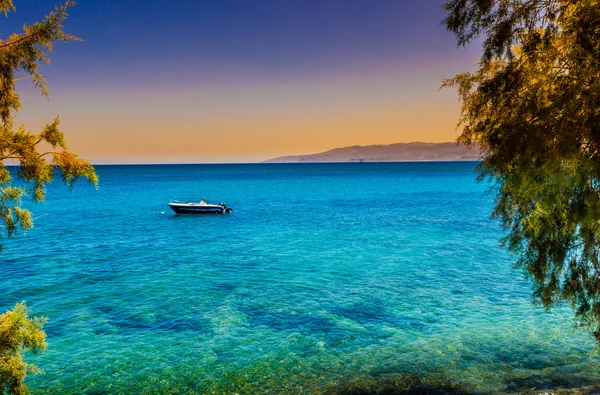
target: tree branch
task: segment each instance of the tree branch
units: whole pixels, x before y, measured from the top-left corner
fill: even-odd
[[[48,22],[48,24],[41,29],[37,30],[30,34],[19,38],[19,39],[0,45],[0,49],[2,49],[19,43],[20,42],[30,39],[46,31],[52,27],[61,20],[64,19],[64,14],[68,6],[73,5],[73,0],[68,0],[65,4],[61,5],[60,9],[56,11],[56,16]]]

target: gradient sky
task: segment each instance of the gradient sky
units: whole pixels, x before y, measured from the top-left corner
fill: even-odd
[[[71,11],[64,29],[85,41],[57,45],[51,57],[52,65],[43,69],[52,96],[49,103],[25,81],[18,82],[24,106],[17,120],[35,132],[58,114],[70,148],[93,163],[228,162],[258,161],[275,156],[312,153],[343,146],[419,141],[438,142],[455,140],[459,106],[454,90],[438,90],[442,79],[471,68],[478,58],[478,47],[457,48],[453,36],[440,25],[443,15],[438,0],[178,0],[172,2],[144,0],[81,0]],[[13,0],[18,10],[0,23],[0,36],[4,38],[22,25],[41,19],[51,8],[51,0]]]

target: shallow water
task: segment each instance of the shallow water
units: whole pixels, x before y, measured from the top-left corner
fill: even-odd
[[[34,205],[35,228],[26,235],[4,240],[0,278],[0,310],[25,298],[33,314],[46,316],[49,347],[43,356],[30,356],[47,374],[26,379],[34,393],[240,393],[314,394],[329,393],[373,393],[388,389],[456,389],[469,393],[491,393],[600,383],[600,357],[589,333],[575,329],[569,308],[547,311],[531,304],[529,284],[511,268],[511,256],[499,247],[499,225],[488,217],[493,203],[483,184],[476,184],[474,163],[367,164],[229,165],[99,166],[100,190],[81,183],[71,193],[58,182],[49,186],[47,203]],[[235,211],[229,216],[174,216],[166,204],[170,199],[197,200],[204,195],[208,201],[226,201]]]

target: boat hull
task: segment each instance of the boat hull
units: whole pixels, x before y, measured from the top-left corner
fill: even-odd
[[[225,212],[225,208],[220,206],[208,206],[177,204],[169,204],[169,207],[177,214],[222,214]]]

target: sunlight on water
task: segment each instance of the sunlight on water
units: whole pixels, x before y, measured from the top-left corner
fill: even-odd
[[[473,163],[425,163],[413,164],[234,165],[98,167],[102,188],[97,192],[83,183],[70,193],[58,183],[50,187],[46,204],[33,205],[36,227],[27,236],[7,240],[2,258],[0,306],[5,309],[24,298],[34,314],[48,316],[49,350],[42,356],[29,358],[47,371],[45,375],[28,377],[28,385],[37,393],[252,393],[303,394],[360,393],[417,388],[458,393],[491,393],[600,383],[600,358],[590,335],[574,328],[570,309],[561,308],[547,312],[531,304],[529,284],[511,268],[511,257],[498,247],[500,235],[497,223],[489,219],[493,198],[484,194],[485,186],[476,183]],[[165,205],[170,199],[197,200],[204,195],[210,202],[226,201],[235,211],[229,216],[174,216]]]

